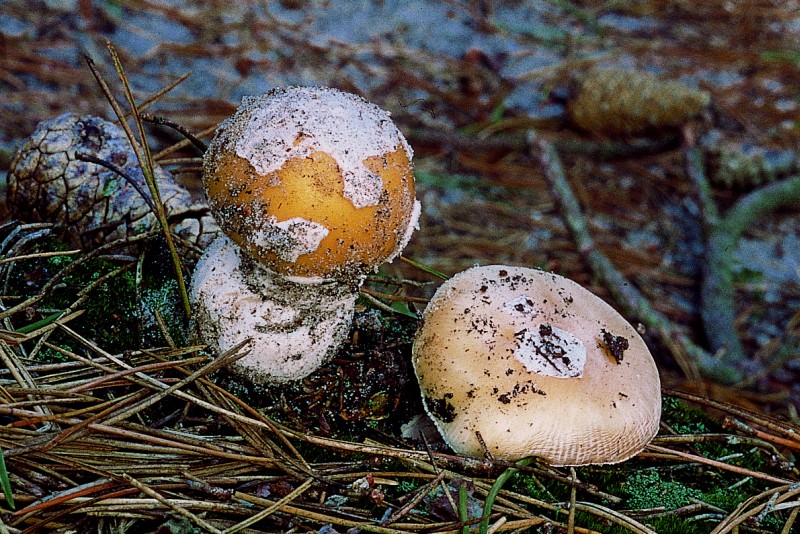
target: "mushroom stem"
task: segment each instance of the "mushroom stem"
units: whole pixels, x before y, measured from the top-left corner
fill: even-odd
[[[231,366],[233,370],[255,383],[280,383],[304,377],[329,360],[345,340],[353,314],[361,278],[351,282],[332,281],[320,278],[285,278],[271,271],[248,257],[227,236],[220,236],[208,249],[197,265],[192,284],[190,296],[195,313],[195,324],[202,339],[220,353],[248,339],[251,352]]]

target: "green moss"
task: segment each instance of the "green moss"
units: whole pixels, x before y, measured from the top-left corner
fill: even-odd
[[[662,422],[664,423],[680,434],[694,434],[712,432],[718,427],[707,415],[697,408],[689,405],[679,399],[671,397],[664,397],[662,401]]]
[[[663,506],[667,510],[672,510],[691,503],[693,498],[698,498],[702,497],[702,492],[694,488],[688,487],[682,483],[670,480],[663,480],[659,472],[655,470],[649,469],[632,473],[627,479],[625,486],[625,490],[627,494],[626,503],[628,507],[635,509],[643,509],[654,508]]]
[[[177,344],[186,344],[188,337],[173,272],[162,267],[165,262],[157,250],[146,254],[142,280],[137,280],[136,268],[128,265],[128,270],[120,272],[127,265],[118,260],[101,257],[76,265],[80,255],[56,256],[17,261],[13,267],[9,281],[9,294],[23,299],[39,294],[54,276],[61,276],[59,280],[35,306],[25,314],[18,314],[12,319],[15,327],[23,331],[35,329],[38,324],[54,320],[65,310],[71,307],[85,294],[77,309],[82,310],[83,315],[72,320],[69,326],[104,349],[114,353],[146,346],[164,346],[165,342],[155,322],[154,310],[158,310],[166,322],[168,331]],[[72,249],[54,237],[40,240],[30,252],[51,252]],[[42,350],[39,355],[46,361],[61,361],[65,358],[54,351]],[[116,272],[101,284],[96,284],[100,279]],[[141,296],[141,310],[137,298]]]
[[[645,520],[644,523],[651,527],[654,531],[660,534],[707,534],[711,528],[708,523],[670,515],[666,515],[651,519],[650,521]]]
[[[62,362],[67,361],[70,359],[63,354],[49,347],[45,346],[41,348],[38,354],[39,359],[46,362]],[[50,342],[63,349],[70,352],[74,352],[74,350],[70,343],[51,338]]]
[[[521,471],[517,471],[511,478],[508,483],[508,487],[514,491],[542,501],[551,502],[569,498],[569,492],[567,488],[559,486],[553,488],[549,487],[553,485],[552,483],[548,484],[547,481],[541,481],[535,478],[531,474]],[[558,499],[551,491],[556,491],[559,495]]]
[[[145,346],[159,346],[164,344],[164,338],[156,318],[156,312],[160,315],[165,325],[168,333],[177,346],[182,346],[188,343],[188,337],[177,281],[173,279],[159,280],[160,284],[142,291],[138,315],[141,319],[142,325],[142,341]]]
[[[138,346],[138,325],[135,306],[136,291],[134,270],[130,269],[93,288],[87,299],[78,307],[85,312],[82,316],[72,322],[71,326],[87,338],[98,341],[105,350],[118,351]],[[101,258],[86,263],[62,277],[61,283],[54,287],[38,305],[41,315],[45,317],[73,305],[85,289],[103,277],[123,266],[119,263],[105,260]],[[12,278],[11,291],[23,297],[38,293],[46,282],[62,270],[75,262],[77,256],[56,256],[41,260],[32,260],[19,263]],[[44,241],[40,249],[48,251],[65,249],[64,244],[58,241]]]
[[[728,511],[731,511],[753,494],[753,490],[752,481],[748,480],[746,483],[736,486],[717,487],[703,494],[701,500],[710,504]]]
[[[201,534],[205,531],[197,527],[189,520],[185,518],[172,518],[161,526],[157,531],[172,534]]]
[[[91,297],[86,304],[85,320],[81,321],[85,334],[92,339],[101,340],[107,350],[119,351],[138,346],[138,324],[135,303],[135,276],[131,270],[118,276],[95,289]],[[90,280],[97,280],[110,266],[97,266],[103,270],[89,274]]]
[[[400,496],[405,495],[414,491],[418,488],[421,484],[418,479],[402,479],[397,487],[397,491]]]

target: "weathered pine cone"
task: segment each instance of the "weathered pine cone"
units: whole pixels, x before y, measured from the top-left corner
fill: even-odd
[[[113,164],[133,180],[149,197],[149,190],[136,157],[122,129],[113,123],[100,118],[67,113],[54,119],[43,121],[15,154],[8,177],[7,202],[10,215],[24,222],[52,222],[62,225],[67,242],[78,247],[87,248],[147,231],[158,222],[144,198],[127,180],[101,165],[80,160],[75,154],[86,154]],[[203,248],[214,239],[219,230],[204,204],[193,201],[188,191],[175,182],[171,174],[156,164],[154,169],[162,200],[174,233]]]
[[[661,80],[651,73],[595,68],[582,75],[568,103],[567,112],[572,123],[579,128],[595,135],[607,137],[639,135],[650,132],[678,127],[702,112],[710,103],[710,93],[689,87],[677,82]]]
[[[703,150],[711,180],[718,185],[736,189],[748,189],[789,176],[800,169],[800,159],[794,150],[788,149],[771,148],[755,144],[743,137],[739,138],[721,135],[719,131],[715,130],[699,138],[699,145]]]

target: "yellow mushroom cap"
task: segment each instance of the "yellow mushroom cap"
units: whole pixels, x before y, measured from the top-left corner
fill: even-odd
[[[556,466],[618,463],[639,453],[658,431],[661,407],[660,382],[655,363],[639,334],[624,318],[598,297],[569,279],[539,270],[505,266],[488,266],[469,269],[444,282],[430,302],[413,346],[412,357],[426,409],[445,440],[458,454],[482,458],[486,451],[498,459],[513,460],[535,455]]]
[[[300,277],[346,278],[368,272],[399,254],[417,223],[419,205],[415,199],[411,149],[386,112],[355,95],[324,87],[291,87],[271,91],[258,97],[246,98],[235,114],[221,124],[204,158],[203,182],[213,211],[223,230],[248,254],[279,274]]]

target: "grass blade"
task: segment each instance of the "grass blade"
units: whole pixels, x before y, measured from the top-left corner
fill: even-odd
[[[113,109],[130,142],[138,161],[148,187],[155,206],[155,215],[163,231],[170,253],[184,310],[187,318],[192,314],[184,278],[181,260],[172,237],[163,203],[161,200],[154,172],[153,160],[145,134],[142,120],[120,59],[112,43],[107,40],[106,45],[111,55],[114,66],[122,82],[126,98],[131,110],[138,134],[138,140],[125,119],[125,114],[91,58],[86,56],[88,64],[100,87]]]
[[[6,467],[3,453],[1,448],[0,450],[0,486],[1,486],[7,503],[12,510],[15,509],[15,505]]]

